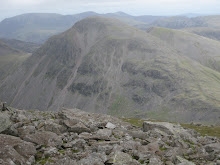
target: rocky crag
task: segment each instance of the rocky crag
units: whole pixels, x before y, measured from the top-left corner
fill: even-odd
[[[145,121],[142,128],[134,126],[117,118],[106,115],[96,114],[84,112],[77,109],[63,109],[57,112],[28,111],[11,109],[0,112],[0,165],[29,165],[33,164],[42,165],[108,165],[137,165],[141,164],[158,165],[171,165],[175,164],[184,165],[192,165],[196,164],[207,165],[220,165],[220,139],[213,137],[203,137],[198,133],[192,130],[182,128],[180,125],[163,122],[153,122]]]

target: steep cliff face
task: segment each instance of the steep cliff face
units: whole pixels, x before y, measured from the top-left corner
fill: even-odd
[[[98,17],[90,17],[75,24],[72,28],[65,32],[49,39],[37,52],[33,54],[13,76],[8,77],[6,83],[2,83],[0,87],[1,92],[0,97],[12,105],[18,108],[48,110],[56,111],[64,106],[69,108],[76,107],[90,112],[105,113],[120,116],[141,117],[146,116],[161,119],[176,121],[203,121],[215,123],[219,122],[220,96],[220,73],[204,66],[193,60],[183,56],[183,55],[163,41],[145,32],[129,26],[114,19]]]

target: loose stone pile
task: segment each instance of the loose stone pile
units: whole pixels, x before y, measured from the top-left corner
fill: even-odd
[[[156,165],[171,165],[175,164],[182,165],[192,165],[196,164],[207,165],[220,165],[220,139],[213,137],[203,137],[193,130],[184,129],[179,125],[163,122],[144,122],[143,128],[137,127],[113,117],[106,115],[86,113],[77,109],[63,109],[59,112],[24,111],[20,110],[0,111],[0,164],[5,165],[29,165],[33,164],[60,165],[135,165],[143,164]]]

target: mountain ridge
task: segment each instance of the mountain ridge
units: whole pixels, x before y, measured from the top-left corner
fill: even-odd
[[[65,32],[51,38],[26,61],[20,69],[12,76],[7,78],[7,86],[3,82],[0,86],[2,92],[0,96],[2,100],[6,100],[11,105],[19,108],[49,110],[55,111],[63,106],[68,108],[75,107],[91,112],[112,114],[110,115],[133,117],[148,116],[153,118],[185,122],[198,121],[215,123],[219,123],[219,87],[220,73],[204,66],[193,60],[183,56],[176,50],[159,38],[112,18],[96,17],[90,17],[78,22],[70,29]],[[9,89],[13,87],[14,91]]]

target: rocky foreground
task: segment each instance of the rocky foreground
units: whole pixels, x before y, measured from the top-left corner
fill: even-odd
[[[168,165],[176,164],[181,165],[191,165],[195,164],[208,165],[220,165],[220,139],[213,137],[203,137],[193,130],[187,130],[178,125],[162,122],[144,122],[143,128],[137,127],[113,117],[107,115],[95,114],[91,114],[75,109],[63,109],[59,112],[52,112],[30,111],[17,110],[1,111],[0,114],[0,164],[5,165],[28,165],[35,164],[40,165],[44,164],[49,165],[134,165],[142,164],[157,165],[165,164]]]

